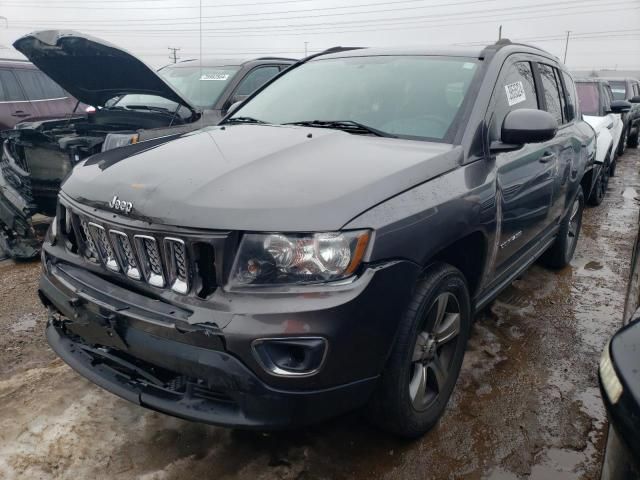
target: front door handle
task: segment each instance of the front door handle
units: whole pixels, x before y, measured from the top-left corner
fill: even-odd
[[[18,110],[14,112],[13,111],[12,116],[21,118],[28,117],[29,115],[29,114],[21,110]]]
[[[555,159],[556,158],[556,154],[552,152],[545,152],[542,157],[539,158],[539,162],[542,163],[547,163]]]

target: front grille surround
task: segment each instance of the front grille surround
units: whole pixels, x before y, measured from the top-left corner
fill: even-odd
[[[60,213],[62,241],[66,251],[108,271],[111,275],[115,275],[141,285],[149,285],[145,289],[170,291],[180,295],[191,295],[204,300],[214,293],[221,281],[219,275],[230,268],[229,258],[225,261],[224,253],[230,246],[235,238],[230,236],[228,232],[213,232],[169,227],[165,231],[162,227],[92,209],[90,213],[73,205],[61,196]]]

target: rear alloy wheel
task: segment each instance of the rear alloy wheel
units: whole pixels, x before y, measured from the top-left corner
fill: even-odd
[[[577,194],[568,213],[561,223],[556,239],[549,249],[544,254],[541,259],[544,264],[552,268],[562,268],[569,264],[575,251],[580,233],[584,206],[584,195],[580,186]]]
[[[617,150],[618,155],[623,155],[626,149],[628,140],[628,128],[625,126],[621,135]]]
[[[444,411],[459,374],[471,326],[471,308],[466,282],[460,271],[449,265],[440,263],[430,266],[417,286],[410,304],[401,322],[393,349],[378,386],[368,406],[370,420],[387,431],[405,437],[413,438],[421,436],[434,426]]]
[[[607,192],[610,175],[610,171],[611,167],[609,164],[608,159],[602,167],[595,184],[593,190],[590,195],[588,199],[589,205],[595,206],[599,206],[602,202]]]

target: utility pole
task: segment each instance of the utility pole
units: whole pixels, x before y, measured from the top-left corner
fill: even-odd
[[[502,25],[500,25],[499,28],[498,36],[498,40],[499,42],[502,38]]]
[[[169,54],[169,58],[172,59],[173,63],[177,63],[178,58],[177,53],[180,49],[181,48],[168,47],[168,49],[172,52]]]
[[[307,57],[308,55],[308,43],[310,42],[305,41],[304,43],[305,49],[305,51],[304,56]]]
[[[567,55],[569,39],[570,31],[567,31],[565,47],[564,58],[563,63],[567,64],[566,63]]]

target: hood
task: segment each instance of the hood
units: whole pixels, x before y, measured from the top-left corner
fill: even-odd
[[[183,105],[195,112],[195,108],[149,66],[128,52],[100,39],[74,31],[66,30],[49,30],[35,32],[22,37],[14,42],[13,46],[30,60],[34,64],[74,97],[84,103],[94,106],[103,106],[107,100],[121,94],[147,94],[160,96]]]
[[[349,134],[341,131],[289,126],[227,125],[223,127],[212,127],[184,135],[173,141],[144,142],[96,155],[77,167],[62,187],[63,194],[90,207],[111,211],[108,204],[114,197],[134,205],[129,216],[153,223],[199,228],[265,231],[327,231],[339,229],[358,215],[381,202],[427,180],[457,167],[462,157],[462,148],[446,144]]]

